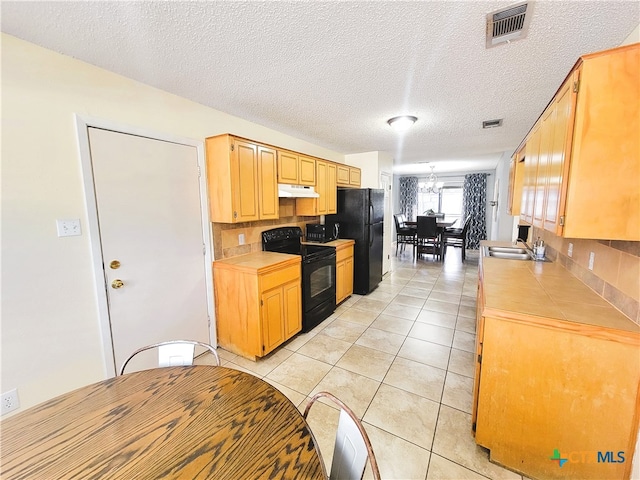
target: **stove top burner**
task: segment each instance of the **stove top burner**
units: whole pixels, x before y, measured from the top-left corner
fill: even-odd
[[[280,227],[262,232],[262,246],[264,251],[268,251],[301,255],[306,262],[332,255],[335,251],[335,247],[315,245],[301,245],[302,231],[301,227]]]

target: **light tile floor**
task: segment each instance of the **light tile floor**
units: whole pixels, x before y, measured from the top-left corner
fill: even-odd
[[[450,249],[444,263],[433,261],[429,255],[414,262],[411,250],[392,258],[392,268],[375,291],[366,296],[354,295],[339,306],[332,316],[311,332],[297,336],[265,358],[254,363],[219,348],[222,365],[250,372],[277,387],[302,411],[311,395],[322,390],[330,391],[348,404],[361,419],[371,439],[382,477],[386,479],[522,479],[519,475],[488,461],[488,451],[476,445],[470,429],[474,367],[475,315],[477,280],[477,253],[469,252],[465,264],[461,262],[459,249]],[[328,468],[331,460],[338,411],[329,405],[317,404],[310,410],[309,421]],[[372,478],[368,469],[364,478]]]

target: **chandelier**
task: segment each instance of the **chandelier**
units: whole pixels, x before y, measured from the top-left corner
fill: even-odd
[[[428,177],[426,182],[419,182],[418,187],[422,193],[430,193],[437,194],[443,186],[445,182],[438,182],[438,178],[434,172],[434,166],[430,166],[431,172]]]

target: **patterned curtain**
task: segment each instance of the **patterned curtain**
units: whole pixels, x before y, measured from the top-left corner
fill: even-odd
[[[467,248],[472,249],[478,249],[480,245],[480,241],[486,239],[486,192],[487,178],[488,174],[485,173],[481,174],[469,174],[465,176],[463,191],[463,219],[466,219],[468,215],[472,215],[467,232]]]
[[[411,221],[416,220],[418,193],[418,177],[399,177],[399,184],[400,213],[404,214],[407,220]]]

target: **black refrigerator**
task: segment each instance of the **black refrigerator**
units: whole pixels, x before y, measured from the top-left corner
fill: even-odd
[[[325,224],[339,223],[339,238],[355,239],[354,256],[354,293],[364,295],[375,289],[382,279],[383,239],[384,189],[338,189],[337,202],[337,214],[325,216]]]

